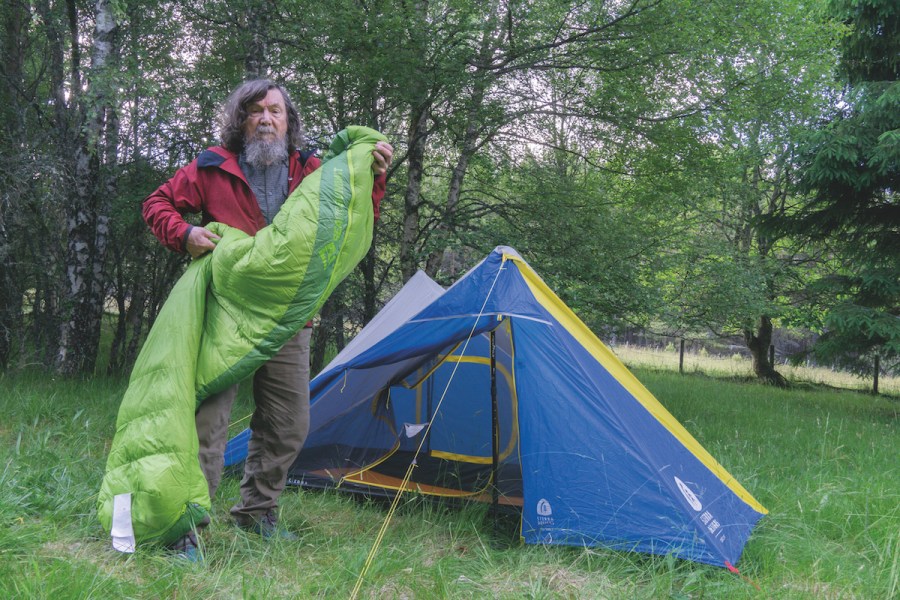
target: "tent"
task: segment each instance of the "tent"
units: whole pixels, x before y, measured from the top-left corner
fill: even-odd
[[[499,247],[446,291],[421,272],[414,276],[386,306],[311,383],[311,424],[309,436],[289,475],[289,484],[311,487],[335,486],[349,491],[394,494],[399,488],[433,495],[493,502],[521,510],[520,535],[526,543],[589,546],[662,554],[720,566],[736,564],[756,522],[767,512],[675,419],[511,248]],[[226,464],[238,464],[246,455],[246,430],[228,443]],[[410,478],[404,477],[415,459]]]

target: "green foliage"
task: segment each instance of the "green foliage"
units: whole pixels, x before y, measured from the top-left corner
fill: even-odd
[[[816,287],[829,289],[838,299],[826,314],[824,324],[826,331],[817,343],[815,351],[818,355],[832,359],[839,364],[861,374],[872,375],[875,355],[882,359],[880,366],[885,372],[896,372],[900,365],[896,362],[900,354],[900,325],[896,315],[883,308],[893,305],[900,296],[900,280],[895,269],[883,268],[881,269],[861,270],[855,274],[834,277],[816,282]]]
[[[803,182],[810,195],[782,224],[782,228],[813,246],[824,247],[845,264],[837,276],[817,285],[831,289],[838,300],[826,317],[826,333],[815,351],[824,360],[836,360],[863,370],[874,353],[882,357],[885,368],[896,368],[900,341],[900,271],[900,246],[897,242],[900,217],[896,196],[900,175],[900,86],[898,79],[900,44],[900,14],[895,3],[878,1],[832,2],[833,13],[851,27],[843,43],[842,68],[850,87],[846,95],[846,110],[826,125],[810,133],[803,157]]]
[[[532,159],[510,174],[509,187],[510,205],[503,209],[504,220],[493,223],[490,240],[515,247],[579,315],[589,324],[597,328],[621,323],[623,318],[637,320],[651,312],[653,299],[640,286],[651,275],[643,254],[652,248],[651,228],[639,213],[630,211],[613,197],[613,180],[609,175],[581,168],[572,156],[560,153],[552,163]]]
[[[837,19],[841,19],[852,27],[852,33],[844,39],[841,46],[842,68],[845,77],[853,85],[866,81],[877,81],[896,80],[900,67],[900,55],[897,51],[900,40],[900,9],[893,0],[830,0],[830,9]]]
[[[115,95],[118,120],[103,132],[118,155],[101,157],[102,175],[119,187],[111,201],[110,257],[104,268],[104,292],[121,306],[144,303],[146,321],[136,318],[115,337],[114,368],[124,369],[181,265],[139,230],[138,202],[176,169],[216,142],[218,106],[239,80],[259,73],[283,81],[299,107],[313,147],[349,123],[368,124],[388,134],[397,150],[373,253],[334,299],[331,344],[340,346],[343,330],[361,325],[417,266],[448,284],[497,243],[516,246],[582,316],[596,328],[652,323],[663,331],[737,333],[766,314],[786,324],[822,325],[822,311],[839,299],[798,291],[822,269],[822,248],[799,255],[791,242],[809,229],[805,225],[776,235],[753,229],[758,218],[781,219],[807,192],[815,200],[828,183],[797,189],[797,129],[811,126],[839,98],[828,85],[839,47],[843,49],[845,73],[859,67],[853,82],[896,68],[896,52],[888,52],[897,11],[888,0],[835,1],[838,19],[825,21],[821,4],[795,0],[622,2],[418,2],[338,0],[324,3],[203,0],[188,7],[172,1],[114,0],[121,52],[102,90]],[[10,36],[3,40],[3,182],[2,214],[15,262],[0,273],[10,284],[5,314],[22,342],[12,363],[49,362],[55,351],[60,292],[66,281],[65,211],[73,186],[65,158],[79,126],[79,102],[100,91],[84,80],[94,15],[88,3],[13,2],[0,12]],[[899,128],[882,126],[896,116],[899,90],[890,86],[846,96],[846,116],[809,143],[806,163],[821,146],[820,172],[834,174],[835,193],[860,195],[896,171]],[[824,258],[847,264],[847,248],[877,256],[891,241],[889,198],[879,208],[858,204],[868,221],[817,230],[816,237],[849,240]],[[35,290],[37,309],[31,313],[14,305],[26,290]],[[76,8],[76,31],[70,30],[65,8]],[[419,150],[423,159],[411,172],[410,152]],[[863,57],[882,57],[876,69],[867,67]],[[421,131],[411,126],[416,114],[426,119]],[[854,161],[866,162],[866,174],[853,172]],[[8,141],[22,138],[21,153]],[[857,276],[840,265],[838,275]]]

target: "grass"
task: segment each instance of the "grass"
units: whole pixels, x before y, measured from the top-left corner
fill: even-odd
[[[828,368],[802,365],[778,364],[775,369],[794,384],[811,384],[851,390],[871,391],[873,386],[872,378],[863,378],[846,371],[840,371]],[[731,356],[717,356],[686,351],[684,358],[684,372],[705,374],[717,377],[740,378],[753,378],[753,373],[750,359],[738,353]],[[659,370],[677,371],[679,367],[679,352],[674,346],[668,349],[640,347],[624,344],[612,348],[619,358],[630,367],[642,367]],[[900,377],[882,375],[879,379],[879,393],[891,396],[900,396]]]
[[[770,511],[751,537],[739,566],[742,578],[723,569],[662,557],[594,549],[510,545],[508,532],[495,532],[482,506],[450,509],[407,496],[393,520],[363,586],[360,598],[647,598],[835,598],[896,598],[900,593],[900,471],[897,401],[858,393],[811,388],[779,390],[752,384],[640,369],[635,373],[692,433]],[[229,526],[227,513],[238,493],[236,480],[227,477],[214,502],[214,523],[201,541],[208,560],[202,566],[179,563],[157,548],[141,547],[133,556],[115,554],[96,519],[95,504],[124,383],[118,380],[60,381],[35,373],[0,375],[0,567],[0,597],[7,598],[347,598],[387,512],[383,504],[356,500],[331,492],[289,492],[282,497],[282,519],[289,528],[300,533],[300,541],[267,543]],[[244,395],[236,408],[235,418],[246,415],[250,408]]]

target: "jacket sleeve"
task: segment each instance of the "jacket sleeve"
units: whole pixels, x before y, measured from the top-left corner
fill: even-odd
[[[142,204],[142,215],[152,232],[165,247],[177,252],[185,252],[186,237],[192,226],[183,219],[184,213],[197,213],[201,211],[203,200],[198,181],[198,172],[196,160],[187,166],[178,170],[174,176],[147,197]]]

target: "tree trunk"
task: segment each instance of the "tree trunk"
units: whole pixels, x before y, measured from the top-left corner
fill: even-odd
[[[28,42],[24,39],[30,18],[23,1],[11,0],[4,16],[3,28],[4,35],[0,49],[0,66],[3,70],[3,77],[0,81],[0,100],[4,104],[0,109],[3,121],[0,125],[0,133],[4,151],[18,140],[24,129],[23,111],[21,106],[26,98],[21,98],[18,90],[22,90],[24,62],[23,44]]]
[[[97,0],[90,78],[91,90],[83,108],[83,114],[90,116],[85,132],[80,138],[75,154],[74,175],[74,196],[67,212],[66,305],[67,315],[60,328],[59,348],[56,359],[56,368],[61,374],[89,373],[94,370],[99,343],[104,300],[104,264],[109,234],[108,195],[112,185],[104,182],[100,172],[100,157],[104,155],[102,141],[105,135],[109,144],[117,138],[110,135],[107,127],[115,127],[115,119],[111,119],[113,101],[112,66],[115,57],[117,26],[112,11],[111,0]]]
[[[53,98],[54,120],[59,154],[64,157],[70,153],[66,149],[70,147],[68,104],[66,92],[64,38],[64,30],[61,18],[47,0],[42,0],[36,3],[36,9],[43,22],[49,46],[48,50],[50,63],[50,85],[53,92]]]
[[[787,387],[787,380],[779,373],[775,369],[769,357],[769,348],[772,342],[773,326],[771,320],[768,316],[762,315],[758,320],[755,330],[749,329],[744,330],[745,342],[751,353],[753,371],[757,378],[766,383],[780,387]]]
[[[72,119],[70,114],[71,98],[67,93],[66,70],[66,28],[64,24],[63,3],[38,0],[34,5],[34,10],[43,26],[39,30],[46,39],[45,64],[49,64],[47,81],[51,111],[52,134],[47,140],[49,144],[47,159],[60,174],[61,188],[70,189],[72,146]],[[33,283],[27,285],[33,288],[29,329],[35,360],[49,367],[53,365],[57,354],[61,316],[59,311],[62,285],[62,261],[56,246],[32,235],[18,238],[20,257],[35,257],[26,268],[31,271],[20,273],[23,278],[33,278]],[[61,203],[56,186],[51,192],[32,184],[22,194],[24,210],[16,210],[17,215],[30,213],[33,217],[27,225],[30,231],[61,231],[62,225]],[[30,101],[41,102],[32,91]]]
[[[16,333],[17,325],[20,321],[21,306],[17,299],[22,297],[17,290],[11,241],[6,231],[4,216],[7,204],[5,197],[0,197],[0,370],[4,370],[8,367],[11,357],[12,343]]]
[[[361,261],[360,266],[363,277],[364,288],[363,299],[363,318],[362,325],[364,326],[370,322],[377,313],[377,298],[380,285],[376,285],[376,266],[378,227],[376,222],[374,229],[372,243],[365,258]]]
[[[310,365],[311,375],[318,374],[325,365],[329,347],[333,341],[335,352],[340,352],[345,345],[344,334],[344,321],[342,311],[342,306],[344,302],[342,286],[338,286],[320,310],[319,315],[319,322],[313,333]]]
[[[144,325],[149,283],[146,272],[143,273],[144,277],[136,276],[133,271],[125,270],[130,260],[128,249],[116,243],[117,238],[112,238],[110,243],[111,267],[115,273],[115,299],[118,310],[115,332],[110,348],[107,374],[117,374],[126,373],[131,367],[136,357],[137,348]],[[124,236],[125,241],[140,236],[142,232],[134,231]]]
[[[145,289],[141,286],[136,286],[125,311],[124,325],[125,329],[121,345],[112,347],[120,349],[113,362],[113,356],[110,357],[110,365],[108,371],[112,373],[127,373],[133,365],[137,357],[138,350],[145,319],[144,312],[146,306],[145,297]]]
[[[434,278],[443,267],[443,259],[453,239],[457,225],[457,213],[463,184],[470,160],[479,146],[478,141],[483,124],[482,109],[490,75],[483,69],[479,69],[474,75],[474,84],[468,100],[466,115],[466,127],[462,139],[459,144],[459,154],[450,179],[446,202],[441,220],[437,229],[437,242],[426,264],[426,273]],[[477,60],[478,64],[487,64],[496,48],[494,29],[496,17],[488,20],[483,33]],[[495,5],[490,13],[494,16]]]
[[[60,317],[61,279],[58,275],[60,269],[57,254],[47,251],[46,245],[28,236],[24,241],[27,256],[36,257],[32,269],[34,280],[34,291],[31,315],[31,336],[35,350],[36,360],[46,366],[53,365],[58,348],[58,340]]]
[[[267,57],[268,47],[266,32],[269,21],[269,11],[264,9],[260,10],[256,7],[250,7],[247,13],[249,41],[245,58],[245,80],[251,80],[267,77],[268,67]]]
[[[0,178],[0,231],[0,370],[6,370],[11,360],[13,340],[18,338],[22,320],[22,295],[17,274],[14,243],[10,234],[13,215],[11,207],[21,210],[20,187],[15,180],[22,159],[13,152],[7,156],[7,150],[20,147],[24,130],[23,112],[20,107],[25,99],[20,97],[18,90],[22,89],[24,58],[22,50],[24,34],[27,28],[28,12],[23,2],[13,0],[6,11],[3,25],[4,35],[1,51],[0,63],[4,76],[0,82],[0,159],[10,175]]]
[[[467,116],[467,126],[455,167],[452,172],[446,202],[441,221],[437,229],[437,244],[426,262],[426,274],[434,278],[443,266],[443,259],[456,230],[457,224],[457,212],[463,183],[470,159],[476,151],[479,131],[479,123],[478,116],[484,97],[485,90],[483,80],[479,79],[472,96]]]
[[[419,236],[419,211],[421,203],[421,189],[424,172],[424,159],[427,134],[428,106],[417,106],[411,116],[408,138],[407,166],[408,164],[407,186],[404,198],[404,213],[402,235],[399,255],[402,278],[404,282],[408,281],[415,273],[418,267],[417,255]]]

